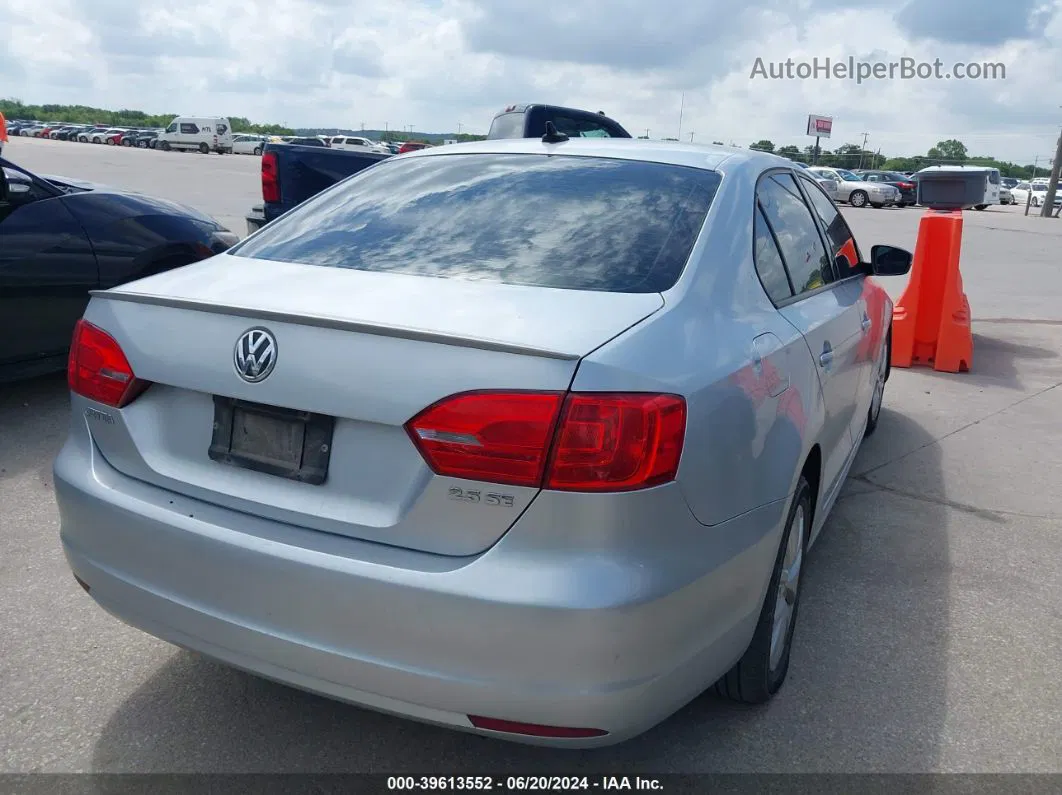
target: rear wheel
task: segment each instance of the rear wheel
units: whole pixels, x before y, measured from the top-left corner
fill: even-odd
[[[812,518],[811,489],[806,479],[801,475],[790,509],[773,572],[752,642],[741,659],[715,686],[717,694],[731,700],[753,704],[766,702],[781,688],[787,674],[799,600],[802,570]]]
[[[974,209],[979,211],[983,211],[987,206],[988,205],[981,204],[979,205],[975,205]]]
[[[860,190],[856,190],[851,193],[849,200],[850,205],[854,207],[861,208],[867,205],[869,198],[867,192]]]
[[[259,156],[261,156],[263,152],[263,147],[261,146],[257,146],[254,150],[254,155]]]
[[[170,151],[170,145],[167,141],[163,141],[156,146],[164,151]]]

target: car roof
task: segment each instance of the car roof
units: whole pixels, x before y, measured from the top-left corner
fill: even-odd
[[[552,144],[544,143],[538,138],[497,139],[455,144],[444,147],[433,147],[408,153],[402,157],[437,157],[461,154],[562,154],[591,157],[626,159],[715,170],[725,163],[730,167],[741,165],[760,165],[764,168],[776,167],[795,168],[794,164],[786,158],[763,152],[714,145],[618,138],[572,138],[561,143]]]

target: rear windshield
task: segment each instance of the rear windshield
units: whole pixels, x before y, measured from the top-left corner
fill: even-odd
[[[615,159],[525,154],[469,154],[421,157],[382,162],[341,183],[276,220],[229,252],[238,256],[322,266],[557,288],[637,293],[660,292],[673,286],[682,272],[721,180],[717,172],[678,166]]]

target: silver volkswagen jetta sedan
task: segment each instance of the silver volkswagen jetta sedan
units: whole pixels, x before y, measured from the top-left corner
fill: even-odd
[[[74,336],[69,371],[74,420],[54,469],[63,548],[77,580],[103,608],[134,627],[253,673],[345,701],[429,722],[525,742],[580,747],[613,744],[651,728],[714,683],[724,695],[750,703],[768,700],[786,678],[806,550],[819,532],[864,436],[877,422],[888,371],[891,301],[868,274],[905,274],[911,255],[882,245],[865,260],[835,206],[804,170],[772,155],[703,146],[554,138],[452,145],[383,161],[291,211],[224,255],[94,295]]]

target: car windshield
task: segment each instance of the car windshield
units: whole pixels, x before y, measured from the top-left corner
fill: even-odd
[[[280,218],[229,252],[238,256],[331,267],[558,288],[637,293],[658,292],[672,287],[684,268],[721,180],[717,172],[680,166],[602,158],[524,154],[463,154],[430,156],[385,161],[337,185]]]

